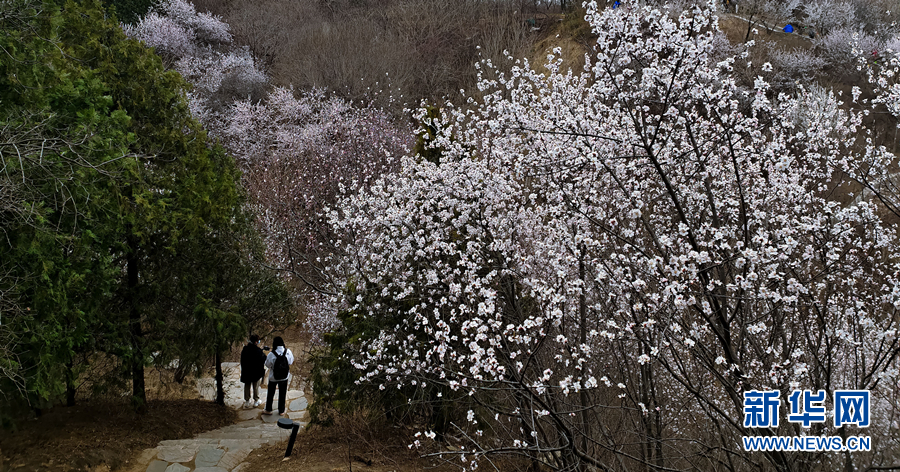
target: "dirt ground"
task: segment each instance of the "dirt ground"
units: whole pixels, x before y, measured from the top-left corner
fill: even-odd
[[[277,470],[281,472],[413,472],[426,471],[445,472],[461,470],[444,460],[419,456],[426,450],[414,451],[407,446],[412,442],[412,432],[402,429],[389,427],[379,430],[366,432],[362,437],[357,431],[349,432],[340,426],[324,427],[312,426],[299,434],[290,458],[284,459],[287,442],[265,446],[253,452],[247,459],[251,466],[248,470]]]
[[[784,23],[777,23],[769,21],[763,24],[757,24],[753,27],[759,32],[755,35],[751,34],[751,38],[759,42],[775,42],[782,49],[788,50],[795,49],[809,49],[813,46],[813,42],[807,37],[796,33],[786,33],[776,26],[784,27]],[[747,32],[748,24],[745,20],[738,16],[730,14],[722,14],[719,19],[719,24],[720,30],[724,33],[731,43],[738,44],[743,42]]]
[[[127,403],[106,401],[88,402],[72,407],[56,407],[40,417],[20,424],[17,431],[0,431],[0,472],[88,471],[93,472],[105,472],[128,466],[129,461],[146,448],[155,447],[160,440],[190,438],[199,433],[228,425],[236,422],[236,411],[200,399],[178,399],[174,400],[150,400],[148,413],[143,416],[136,415]]]

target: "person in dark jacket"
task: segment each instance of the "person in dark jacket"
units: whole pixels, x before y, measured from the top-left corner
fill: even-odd
[[[240,362],[241,370],[241,376],[240,380],[244,383],[244,395],[245,401],[242,408],[254,408],[260,406],[259,393],[259,383],[265,372],[265,366],[266,356],[258,345],[259,339],[258,335],[252,334],[249,338],[249,343],[242,349]],[[252,386],[253,402],[251,402],[251,388]]]

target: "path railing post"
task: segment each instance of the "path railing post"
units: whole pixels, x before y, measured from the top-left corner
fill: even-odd
[[[300,424],[289,419],[285,418],[281,418],[277,421],[277,425],[281,428],[286,429],[292,429],[290,437],[284,457],[287,460],[291,455],[299,429]]]

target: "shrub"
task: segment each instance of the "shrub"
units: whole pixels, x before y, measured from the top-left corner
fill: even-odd
[[[797,48],[786,50],[775,48],[769,50],[769,58],[773,67],[773,73],[770,81],[772,86],[781,89],[793,89],[797,83],[808,83],[814,81],[820,74],[827,61],[810,50]]]
[[[857,66],[859,62],[859,56],[872,60],[877,58],[878,54],[882,49],[882,43],[872,36],[862,31],[846,28],[837,28],[820,37],[814,41],[816,52],[827,64],[831,76],[837,80],[846,79],[850,76],[857,76]]]

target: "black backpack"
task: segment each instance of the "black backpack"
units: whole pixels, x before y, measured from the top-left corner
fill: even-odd
[[[285,348],[284,354],[279,355],[273,351],[275,355],[275,360],[273,366],[273,377],[275,381],[279,381],[288,379],[289,373],[289,369],[290,367],[286,355],[287,352]]]

